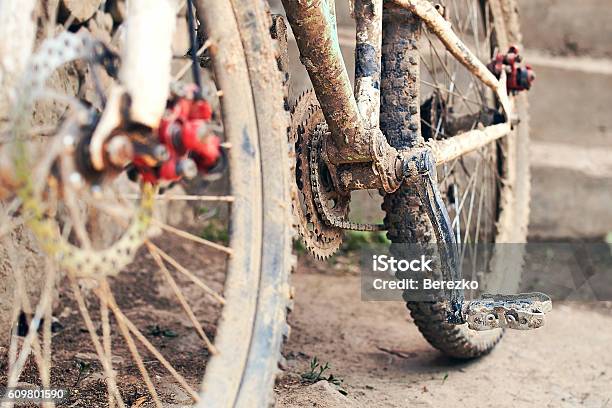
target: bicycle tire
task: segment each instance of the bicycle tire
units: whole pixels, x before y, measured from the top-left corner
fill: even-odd
[[[291,250],[293,233],[290,210],[289,175],[289,155],[286,141],[289,122],[286,98],[286,79],[277,62],[280,53],[270,32],[272,24],[267,2],[198,0],[196,5],[209,37],[216,46],[212,54],[213,70],[218,87],[223,90],[221,105],[224,132],[231,149],[229,155],[232,170],[229,174],[233,198],[231,214],[229,245],[232,249],[224,285],[225,306],[218,322],[214,345],[219,352],[207,361],[198,406],[232,407],[237,406],[266,406],[272,403],[274,383],[283,340],[288,334],[286,315],[290,300],[289,273],[295,262]]]
[[[508,179],[515,181],[507,188],[505,197],[499,199],[499,216],[497,220],[495,243],[525,243],[529,216],[530,180],[528,151],[529,135],[529,123],[526,94],[514,96],[519,121],[514,127],[513,133],[507,137],[509,147],[503,160],[511,172]],[[504,332],[498,329],[486,332],[477,332],[469,330],[466,325],[451,325],[446,322],[446,308],[443,302],[407,302],[407,306],[418,329],[430,344],[450,357],[465,359],[479,357],[489,353],[501,339]],[[401,68],[385,69],[385,59],[393,59],[404,54],[410,43],[406,33],[402,35],[391,32],[383,45],[383,78],[381,84],[382,103],[381,108],[381,128],[392,144],[399,148],[408,148],[423,142],[418,137],[418,132],[406,132],[410,125],[410,121],[401,109],[397,109],[409,96],[404,87],[397,86],[405,81],[409,84],[419,80],[419,73],[411,72],[412,67],[408,58],[398,62]],[[384,222],[388,229],[387,236],[393,243],[430,243],[435,241],[433,229],[415,189],[404,184],[396,193],[385,195],[382,207],[386,214]],[[502,0],[501,5],[507,41],[520,46],[522,40],[518,20],[517,3],[513,0]],[[523,252],[512,260],[517,264],[509,276],[500,276],[499,271],[488,271],[488,279],[505,279],[505,287],[518,289],[523,259]],[[502,36],[495,36],[499,49],[507,49],[508,44],[499,43]],[[397,31],[403,28],[390,28]]]

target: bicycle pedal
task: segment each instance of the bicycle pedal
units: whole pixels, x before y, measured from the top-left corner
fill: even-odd
[[[545,314],[552,310],[552,303],[551,298],[547,295],[539,292],[510,295],[497,295],[485,294],[479,299],[464,302],[462,314],[465,321],[470,329],[478,331],[492,330],[498,328],[503,328],[521,330],[529,330],[536,329],[543,326],[545,321]]]

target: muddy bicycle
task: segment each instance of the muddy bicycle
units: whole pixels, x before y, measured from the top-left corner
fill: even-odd
[[[528,123],[526,93],[535,75],[521,60],[516,6],[513,0],[492,0],[432,3],[425,0],[356,0],[352,4],[356,25],[354,89],[340,52],[333,1],[282,1],[288,21],[314,89],[289,102],[288,28],[282,15],[270,15],[266,1],[129,0],[123,21],[109,24],[116,37],[110,44],[84,30],[86,20],[64,2],[58,11],[45,3],[34,22],[35,2],[3,1],[3,39],[15,38],[20,47],[7,47],[11,61],[3,63],[3,98],[0,178],[3,300],[2,311],[1,385],[14,389],[24,382],[44,387],[74,387],[70,402],[87,406],[162,406],[169,404],[208,406],[265,406],[270,403],[283,340],[290,332],[285,318],[292,299],[288,276],[296,261],[291,252],[294,224],[308,251],[325,260],[340,248],[344,230],[385,231],[393,243],[439,244],[441,277],[460,278],[459,258],[466,246],[480,242],[525,242],[529,208]],[[543,294],[503,295],[465,301],[461,290],[451,290],[445,300],[407,303],[418,328],[432,345],[455,358],[474,358],[490,352],[506,329],[540,328],[551,301]],[[370,189],[383,193],[384,226],[358,223],[349,220],[350,192]],[[486,280],[510,279],[518,289],[521,261],[509,265],[493,253],[487,260]],[[188,36],[189,50],[173,50],[173,35],[182,29]],[[94,13],[105,14],[116,2],[110,1]],[[83,378],[83,370],[98,372],[97,378]],[[55,34],[62,14],[65,31]]]

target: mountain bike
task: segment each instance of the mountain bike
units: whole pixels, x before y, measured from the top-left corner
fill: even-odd
[[[528,123],[525,94],[534,77],[531,68],[520,64],[520,37],[514,0],[469,1],[435,5],[426,0],[357,0],[353,3],[356,31],[354,92],[339,48],[333,0],[283,1],[286,16],[315,90],[305,92],[292,107],[288,101],[289,73],[287,57],[288,28],[283,17],[269,13],[266,1],[129,0],[124,21],[111,24],[115,37],[110,44],[83,30],[85,19],[45,3],[35,14],[34,2],[3,1],[3,38],[14,38],[19,47],[7,47],[11,61],[3,63],[2,143],[0,147],[1,250],[2,320],[2,385],[13,389],[24,382],[38,386],[72,388],[69,403],[93,406],[195,405],[202,406],[264,406],[270,403],[283,340],[290,332],[285,318],[293,297],[287,278],[296,261],[291,252],[294,223],[307,248],[318,258],[328,258],[341,246],[343,230],[385,230],[391,242],[439,244],[441,275],[450,279],[460,277],[459,260],[462,248],[475,242],[524,242],[528,217],[529,173],[527,161]],[[409,302],[413,318],[430,343],[451,356],[469,358],[487,354],[501,337],[503,328],[528,329],[541,327],[551,302],[544,294],[502,295],[467,301],[459,289],[437,302]],[[351,191],[375,189],[384,194],[385,221],[383,226],[356,223],[348,220]],[[493,253],[487,260],[487,279],[520,279],[520,264],[509,268]],[[182,27],[190,48],[174,52],[172,38]],[[99,8],[101,22],[117,1]],[[56,23],[63,12],[65,31],[56,34]]]

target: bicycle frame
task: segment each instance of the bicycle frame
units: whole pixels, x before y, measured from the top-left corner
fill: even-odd
[[[357,27],[355,58],[355,93],[351,87],[348,74],[341,55],[337,35],[333,0],[296,1],[282,0],[296,39],[302,60],[309,74],[331,133],[332,146],[328,146],[327,154],[330,162],[336,164],[366,162],[380,160],[372,150],[374,130],[379,127],[380,83],[380,69],[382,34],[382,18],[383,0],[355,0],[354,11]],[[447,20],[426,0],[389,0],[388,3],[408,10],[419,18],[440,40],[452,55],[483,83],[494,91],[506,115],[506,123],[489,126],[483,129],[469,131],[455,136],[451,140],[427,142],[427,147],[433,152],[437,165],[443,164],[489,143],[510,133],[512,106],[507,94],[504,76],[499,81],[455,34]],[[377,188],[381,185],[372,185],[372,178],[360,188]],[[492,13],[501,13],[500,7],[491,6]],[[385,150],[391,155],[396,154],[385,146]],[[414,29],[417,35],[421,25],[416,25]],[[507,45],[500,42],[501,49]],[[501,16],[494,21],[502,21]],[[358,189],[352,185],[349,189]],[[499,4],[498,0],[490,1]]]
[[[505,73],[498,80],[453,31],[450,24],[428,0],[384,0],[361,0],[354,0],[354,14],[357,28],[355,58],[355,92],[351,87],[348,74],[340,52],[335,17],[334,0],[282,0],[300,52],[302,62],[307,69],[330,132],[325,138],[323,155],[337,188],[347,193],[359,189],[382,189],[392,194],[404,181],[415,185],[433,226],[441,251],[441,265],[445,279],[461,279],[456,242],[447,211],[437,186],[436,166],[448,162],[510,134],[513,108],[507,93]],[[405,149],[389,145],[379,126],[383,6],[407,10],[415,22],[406,21],[410,28],[410,41],[419,39],[422,23],[437,36],[454,58],[495,93],[506,118],[505,122],[455,135],[450,139],[425,142],[419,133],[419,141],[416,147]],[[465,307],[462,290],[452,290],[449,294],[450,308],[448,320],[453,323],[464,323],[461,310]],[[489,0],[496,24],[503,24],[504,18],[499,0]],[[506,49],[508,40],[502,36],[497,46]],[[409,61],[418,71],[419,59],[413,58]],[[420,122],[419,107],[415,108],[416,122]],[[498,32],[506,32],[500,27],[496,27]],[[414,86],[418,92],[418,77]]]

